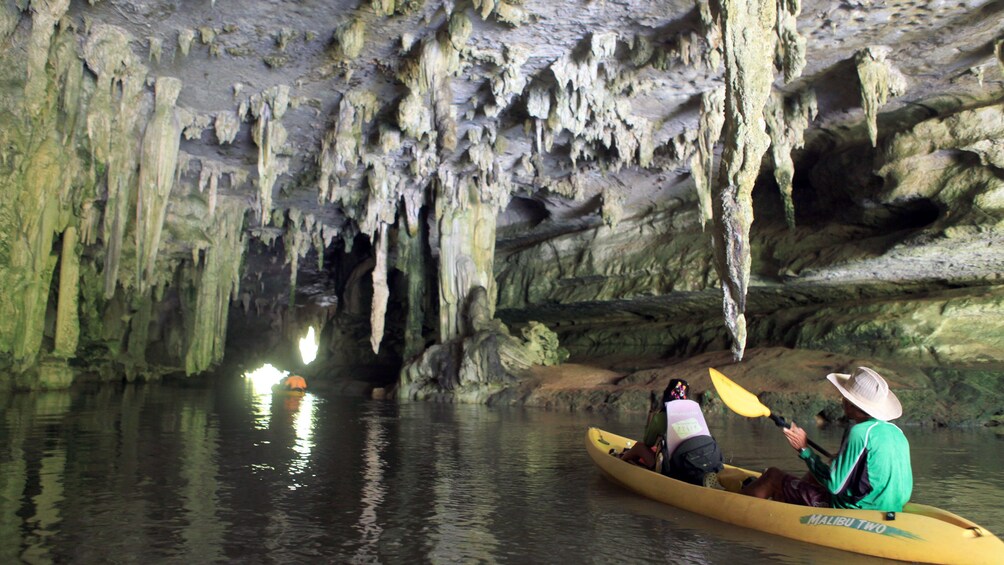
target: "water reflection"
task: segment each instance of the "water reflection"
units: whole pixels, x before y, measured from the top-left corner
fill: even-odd
[[[389,444],[387,420],[376,411],[371,411],[362,418],[365,431],[365,441],[361,450],[362,476],[363,481],[360,495],[361,509],[358,522],[355,527],[360,536],[360,545],[355,554],[355,562],[379,562],[379,543],[383,530],[378,513],[381,508],[387,489],[384,479],[384,468],[386,464],[384,457]]]
[[[62,520],[60,513],[60,504],[64,499],[63,477],[66,465],[66,455],[64,439],[57,433],[59,422],[70,407],[70,398],[66,392],[47,392],[22,399],[21,414],[29,417],[17,422],[23,431],[38,426],[45,434],[36,440],[31,439],[23,432],[17,435],[12,455],[23,455],[10,469],[2,469],[9,481],[3,490],[6,500],[8,492],[12,497],[22,494],[24,503],[20,513],[28,516],[19,527],[24,532],[22,560],[35,563],[51,561],[50,550],[51,537]],[[20,493],[14,491],[19,485],[22,489]],[[14,510],[14,518],[19,513]]]
[[[639,420],[587,414],[417,403],[401,404],[307,394],[303,398],[252,394],[243,380],[235,379],[212,386],[135,385],[7,396],[0,409],[0,563],[154,562],[158,563],[269,562],[397,563],[402,562],[620,562],[626,559],[644,562],[838,562],[850,556],[730,526],[651,502],[602,479],[581,446],[586,425],[596,424],[616,433],[638,435]],[[981,430],[936,432],[909,428],[918,500],[949,509],[1000,534],[1004,529],[1004,480],[998,472],[1004,456],[1004,442]],[[800,463],[775,428],[761,422],[710,421],[729,462],[752,467],[774,464],[797,472]],[[814,436],[823,445],[837,445],[839,428]]]

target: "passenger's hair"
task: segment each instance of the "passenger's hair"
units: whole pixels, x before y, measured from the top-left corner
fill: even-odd
[[[670,380],[665,390],[664,389],[662,400],[664,406],[666,402],[668,402],[675,400],[683,400],[689,398],[689,384],[684,380],[675,378]]]

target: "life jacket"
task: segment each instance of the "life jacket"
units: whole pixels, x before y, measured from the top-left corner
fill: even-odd
[[[666,403],[667,429],[664,447],[662,473],[679,480],[698,485],[702,484],[706,474],[721,471],[724,467],[722,455],[715,440],[711,435],[699,405],[695,401],[685,400],[676,400]]]
[[[689,438],[700,435],[711,435],[699,404],[691,400],[673,400],[666,403],[667,430],[665,435],[666,441],[666,453],[672,455],[680,443]]]

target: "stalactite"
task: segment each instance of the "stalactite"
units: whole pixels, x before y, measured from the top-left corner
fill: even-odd
[[[322,141],[321,151],[318,158],[320,169],[319,188],[321,201],[335,201],[337,197],[348,196],[336,193],[335,187],[339,186],[339,179],[347,176],[354,172],[359,163],[364,142],[363,133],[365,126],[373,120],[378,109],[378,102],[374,93],[354,91],[345,94],[339,104],[336,122],[325,135]]]
[[[371,311],[371,346],[374,353],[379,353],[379,349],[384,333],[385,318],[389,296],[389,290],[387,280],[387,258],[389,246],[389,234],[390,226],[382,222],[374,238],[374,251],[376,263],[372,273],[373,291]]]
[[[20,19],[20,10],[15,6],[3,2],[0,6],[0,42],[5,42],[15,30]]]
[[[398,187],[399,182],[395,176],[388,172],[383,163],[379,161],[373,161],[367,176],[368,196],[365,218],[358,222],[360,232],[372,238],[381,226],[394,223],[397,213],[397,206],[399,199]]]
[[[31,114],[37,116],[45,102],[48,77],[45,67],[48,60],[50,44],[56,25],[67,11],[69,6],[69,0],[33,0],[31,4],[32,12],[32,29],[27,51],[27,80],[25,86],[25,102]]]
[[[149,328],[152,317],[154,300],[152,296],[146,295],[138,298],[139,305],[135,307],[129,322],[129,334],[126,352],[133,365],[129,372],[146,366],[146,349],[149,344]]]
[[[1004,74],[1004,38],[997,40],[994,45],[994,50],[997,57],[998,63],[1002,74]]]
[[[289,217],[283,237],[285,252],[285,263],[290,266],[290,277],[288,303],[291,307],[295,302],[295,296],[297,285],[297,279],[299,259],[305,256],[310,247],[310,232],[313,226],[314,220],[313,215],[304,216],[300,210],[294,208],[289,210]]]
[[[79,294],[80,260],[78,245],[77,228],[69,225],[63,232],[61,256],[59,267],[59,281],[54,345],[53,354],[59,357],[70,358],[75,356],[79,338],[78,298]]]
[[[470,35],[472,29],[469,19],[461,12],[455,12],[451,16],[444,33],[438,33],[422,42],[417,58],[406,60],[398,74],[399,80],[408,87],[409,94],[403,98],[398,109],[398,124],[405,133],[419,139],[433,132],[428,129],[430,120],[435,127],[435,139],[441,154],[456,150],[457,136],[456,113],[452,103],[451,77],[460,67],[460,52]],[[425,98],[428,97],[431,110],[426,106]]]
[[[724,0],[721,13],[724,44],[726,96],[725,100],[724,147],[718,181],[714,187],[715,247],[716,266],[723,285],[723,309],[727,327],[733,339],[732,352],[737,361],[742,359],[746,343],[745,301],[750,269],[749,230],[753,220],[752,189],[759,171],[761,159],[768,147],[769,139],[765,131],[763,112],[773,80],[773,57],[776,38],[772,31],[776,21],[776,5],[774,0]]]
[[[163,43],[161,38],[157,37],[150,37],[148,40],[148,53],[149,59],[155,63],[159,64],[162,55]]]
[[[137,62],[130,48],[131,36],[117,27],[102,25],[93,28],[84,49],[84,60],[97,76],[97,83],[89,107],[87,125],[93,158],[106,167],[105,179],[107,191],[103,228],[103,239],[105,247],[105,297],[112,297],[116,287],[124,237],[129,223],[136,184],[136,172],[139,160],[138,134],[137,130],[147,69]]]
[[[409,223],[406,227],[403,217],[398,221],[397,237],[397,269],[404,273],[407,280],[407,297],[403,356],[406,360],[414,357],[423,351],[425,346],[422,331],[425,313],[426,277],[425,256],[426,234],[424,229],[417,229],[413,234]]]
[[[776,59],[776,67],[782,71],[785,83],[789,83],[800,75],[806,64],[806,39],[797,30],[797,19],[801,11],[801,0],[777,0],[777,15],[776,32],[778,37]]]
[[[697,152],[691,157],[691,168],[698,196],[699,207],[701,215],[700,219],[702,228],[713,218],[712,195],[713,181],[715,177],[714,160],[714,148],[720,137],[725,118],[724,110],[725,88],[717,88],[701,95],[701,112],[699,122]]]
[[[156,108],[147,126],[143,140],[138,185],[136,242],[137,264],[137,281],[140,292],[146,292],[153,277],[170,195],[175,181],[181,133],[181,127],[174,110],[176,101],[182,87],[181,81],[171,77],[159,77],[155,85]]]
[[[602,193],[601,216],[605,225],[612,229],[616,227],[624,213],[623,206],[627,196],[621,192],[615,191],[609,188],[605,188]]]
[[[184,57],[187,57],[190,51],[191,46],[195,38],[195,31],[191,29],[184,29],[179,32],[178,39],[178,43],[179,49]]]
[[[227,324],[227,316],[231,297],[236,295],[239,289],[240,274],[247,242],[244,236],[244,220],[245,208],[242,201],[226,201],[221,203],[219,213],[214,221],[207,222],[210,243],[204,252],[205,259],[194,281],[195,291],[195,302],[191,307],[192,323],[185,326],[189,328],[188,345],[185,355],[185,370],[189,375],[206,370],[223,358]]]
[[[366,23],[361,19],[356,19],[338,28],[335,33],[335,41],[340,57],[345,60],[351,60],[357,58],[365,44],[366,28]]]
[[[646,119],[632,113],[630,92],[638,85],[623,77],[615,54],[617,46],[617,34],[613,32],[592,33],[588,42],[589,51],[583,55],[566,55],[549,66],[556,83],[551,93],[535,86],[527,94],[527,112],[535,121],[536,133],[534,162],[539,170],[543,151],[550,151],[555,136],[566,130],[571,134],[571,157],[573,162],[581,157],[596,160],[602,154],[610,154],[601,164],[604,169],[615,172],[624,166],[638,164],[649,166],[654,152],[653,125]]]
[[[250,101],[249,108],[255,119],[252,135],[258,149],[259,218],[262,225],[268,225],[271,216],[273,188],[278,177],[288,169],[288,160],[279,157],[287,138],[287,131],[280,121],[289,105],[289,86],[279,85],[252,97]]]
[[[497,214],[504,205],[497,194],[478,190],[478,184],[465,177],[457,177],[453,171],[444,166],[440,169],[435,186],[435,211],[439,237],[440,255],[439,259],[440,335],[441,343],[466,334],[468,329],[464,327],[463,310],[469,292],[478,285],[488,289],[489,303],[489,317],[494,316],[496,294],[493,268]]]
[[[240,129],[240,118],[232,111],[222,111],[216,114],[214,121],[214,129],[219,144],[222,145],[232,143]]]
[[[490,79],[490,85],[494,100],[491,112],[487,106],[485,112],[487,117],[494,118],[498,113],[509,105],[514,97],[523,91],[527,81],[525,76],[521,71],[522,67],[527,61],[532,53],[531,49],[521,44],[510,44],[505,46],[502,56],[501,72]]]
[[[892,49],[885,46],[871,46],[857,52],[855,56],[856,65],[861,87],[862,103],[867,123],[869,136],[873,147],[877,145],[877,117],[879,109],[886,103],[890,95],[897,96],[905,91],[906,85],[904,76],[885,59]]]
[[[707,70],[717,72],[722,56],[722,41],[720,19],[720,14],[718,10],[718,0],[697,0],[701,28],[701,32],[707,45],[707,52],[704,57]]]
[[[15,360],[22,362],[33,360],[40,349],[43,333],[46,306],[56,258],[52,253],[52,244],[58,212],[58,200],[47,196],[57,193],[63,182],[61,167],[62,163],[60,147],[51,134],[36,150],[25,167],[24,187],[16,196],[14,208],[20,216],[20,234],[11,241],[10,266],[13,273],[20,274],[20,279],[12,288],[17,288],[18,295],[15,304],[12,353]]]
[[[780,190],[787,224],[791,228],[795,228],[795,215],[792,197],[794,166],[791,154],[795,150],[802,148],[804,144],[804,132],[816,115],[817,107],[815,91],[807,89],[786,100],[776,91],[771,94],[765,114],[767,129],[771,139],[771,151],[774,167],[774,176]]]

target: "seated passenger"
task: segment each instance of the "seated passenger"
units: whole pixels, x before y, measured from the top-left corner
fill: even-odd
[[[846,433],[840,449],[829,465],[808,448],[805,430],[792,423],[790,429],[783,430],[789,443],[808,467],[811,477],[799,479],[773,467],[769,468],[756,480],[743,488],[743,494],[808,506],[878,510],[899,513],[912,494],[913,480],[908,440],[897,426],[889,422],[902,414],[901,404],[884,379],[870,368],[861,367],[852,375],[832,373],[826,377],[842,395],[845,415],[854,424]]]
[[[680,379],[672,379],[663,393],[661,410],[650,418],[643,441],[637,443],[621,454],[621,458],[630,461],[635,460],[650,469],[655,469],[658,453],[663,453],[663,463],[659,471],[671,477],[694,484],[718,485],[716,473],[723,468],[722,456],[715,441],[710,433],[699,404],[689,399],[689,383]]]
[[[305,392],[307,387],[305,380],[303,377],[296,375],[289,375],[282,379],[279,384],[279,388],[292,391]]]

